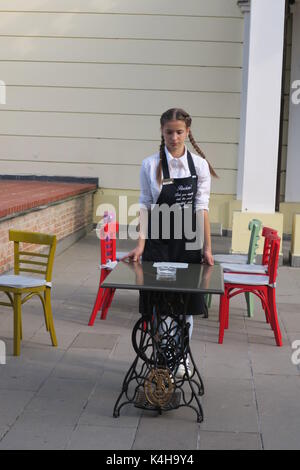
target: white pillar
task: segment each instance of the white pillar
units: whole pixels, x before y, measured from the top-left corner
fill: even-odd
[[[239,138],[238,161],[237,184],[237,201],[242,199],[243,180],[244,172],[245,138],[246,124],[247,96],[248,75],[249,53],[250,20],[250,0],[239,0],[238,3],[244,16],[244,26],[243,49],[243,64],[242,87],[241,99],[240,118],[240,134]]]
[[[244,159],[244,167],[242,197],[242,212],[274,213],[275,209],[276,184],[277,170],[280,116],[282,72],[284,37],[285,0],[251,0],[249,56],[247,102]]]
[[[292,49],[291,76],[290,102],[289,113],[288,144],[286,181],[285,202],[300,202],[300,185],[299,181],[300,171],[300,3],[296,3],[293,7],[293,26]]]

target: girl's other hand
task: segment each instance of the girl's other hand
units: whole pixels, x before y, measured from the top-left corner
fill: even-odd
[[[129,261],[138,262],[139,262],[144,250],[138,246],[137,247],[128,253],[125,257],[120,260],[123,261],[126,259],[129,259]]]
[[[205,251],[204,249],[204,263],[205,263],[211,266],[214,265],[214,260],[211,250],[206,249]]]

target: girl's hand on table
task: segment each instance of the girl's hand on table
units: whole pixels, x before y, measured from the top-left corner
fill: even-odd
[[[129,259],[129,261],[138,262],[140,261],[140,257],[142,256],[144,250],[138,246],[137,247],[128,253],[125,257],[120,260],[123,261],[127,259]]]
[[[211,266],[214,265],[214,260],[211,250],[207,249],[205,249],[204,252],[204,263],[205,263]]]

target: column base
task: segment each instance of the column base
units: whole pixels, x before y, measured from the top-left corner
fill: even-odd
[[[300,214],[300,202],[283,202],[281,203],[280,204],[280,213],[283,213],[284,217],[284,224],[283,228],[284,234],[291,235],[293,230],[293,225],[294,215],[296,214]]]

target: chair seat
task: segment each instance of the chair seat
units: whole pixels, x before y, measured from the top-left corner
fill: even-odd
[[[224,273],[224,282],[227,283],[237,284],[259,286],[264,285],[269,285],[269,276],[260,275],[236,274],[228,273]]]
[[[228,263],[243,264],[247,264],[248,259],[248,255],[232,254],[218,254],[214,255],[214,260],[219,263]]]
[[[221,262],[222,269],[223,267],[224,272],[232,272],[232,273],[236,272],[240,273],[263,274],[267,273],[268,269],[268,267],[264,265],[246,264],[223,263],[222,263]]]
[[[40,279],[28,276],[18,275],[1,275],[0,278],[0,287],[22,288],[41,287],[46,285],[50,287],[52,283],[47,283],[47,281],[42,279]]]

